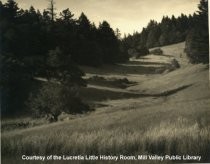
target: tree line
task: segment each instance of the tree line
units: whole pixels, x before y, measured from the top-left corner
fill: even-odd
[[[129,35],[125,37],[125,41],[133,47],[139,46],[144,47],[150,48],[155,47],[162,46],[170,44],[179,42],[184,41],[187,34],[187,32],[192,25],[193,21],[193,16],[190,15],[189,17],[183,14],[177,18],[176,19],[174,15],[170,18],[167,16],[163,16],[163,17],[160,23],[154,20],[150,20],[150,21],[145,29],[144,27],[141,33],[136,32],[132,35]]]
[[[156,20],[151,20],[148,24],[140,33],[136,32],[132,35],[125,36],[123,40],[123,45],[124,43],[126,49],[132,48],[136,49],[140,52],[146,48],[150,48],[162,46],[176,43],[181,42],[186,40],[186,51],[191,62],[195,63],[199,62],[208,63],[208,53],[209,55],[208,46],[208,34],[209,36],[208,27],[208,0],[201,0],[198,6],[198,11],[193,14],[188,16],[183,14],[176,18],[173,14],[172,17],[164,16],[159,24]]]

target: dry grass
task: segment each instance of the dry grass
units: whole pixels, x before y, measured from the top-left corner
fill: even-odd
[[[87,90],[94,90],[95,98],[91,94],[83,95],[91,98],[100,99],[102,104],[109,105],[98,109],[94,112],[84,117],[80,117],[66,121],[50,124],[24,129],[18,129],[11,131],[6,131],[2,133],[2,155],[4,163],[18,163],[16,160],[23,154],[37,154],[35,155],[58,154],[74,155],[83,154],[98,154],[117,155],[122,154],[126,155],[145,154],[172,154],[170,155],[179,154],[202,155],[202,162],[210,162],[210,155],[210,96],[208,80],[208,70],[201,65],[194,66],[190,65],[181,65],[181,69],[162,75],[151,75],[147,76],[134,74],[135,68],[131,68],[128,73],[132,73],[132,76],[127,76],[128,80],[140,82],[139,84],[123,91],[119,89],[107,90],[105,87],[102,93],[102,88],[88,88]],[[159,97],[138,97],[127,95],[133,91],[145,94],[152,94],[169,93],[165,91],[183,87],[184,86],[190,86],[171,94],[166,94]],[[179,58],[179,54],[183,51],[183,43],[172,46],[163,47],[164,53],[174,55],[176,59]],[[100,72],[95,72],[89,69],[89,73],[116,77],[118,74],[122,79],[125,74],[115,69],[115,75],[110,75],[111,70],[97,70]],[[165,56],[155,57],[155,61],[149,62],[163,62],[162,58],[167,61]],[[186,64],[183,58],[177,60],[182,64]],[[141,163],[160,163],[148,160]],[[135,163],[132,161],[125,161],[119,163]],[[106,96],[113,98],[108,101]],[[100,163],[109,163],[106,161]],[[10,160],[11,156],[15,157]],[[163,162],[168,164],[168,161]],[[137,73],[142,72],[138,70]],[[115,98],[119,100],[112,100]]]
[[[49,122],[45,119],[41,118],[37,119],[25,116],[26,117],[14,118],[3,118],[3,120],[1,120],[1,130],[2,132],[7,131],[11,131],[15,129],[20,129],[29,128],[42,125],[45,124],[46,124]]]
[[[158,106],[161,107],[156,112],[152,112],[152,109],[144,109],[141,111],[119,111],[115,113],[98,113],[79,119],[72,120],[68,122],[58,123],[51,125],[25,130],[13,132],[9,132],[2,135],[2,156],[8,156],[12,154],[16,156],[23,154],[69,154],[73,155],[84,154],[142,154],[142,152],[146,152],[149,154],[188,154],[189,152],[194,155],[202,155],[203,161],[209,160],[208,155],[210,152],[210,126],[208,118],[203,115],[204,121],[198,121],[201,116],[197,118],[193,118],[185,113],[181,113],[181,110],[173,111],[169,109],[163,113],[162,106]],[[205,122],[206,126],[202,125],[201,122]],[[200,112],[205,114],[205,110]]]

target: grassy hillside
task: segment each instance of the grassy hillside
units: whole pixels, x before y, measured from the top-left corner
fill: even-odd
[[[87,73],[87,79],[97,75],[104,78],[106,82],[97,81],[81,92],[83,99],[94,104],[102,104],[95,111],[84,116],[66,120],[55,123],[23,129],[18,129],[11,131],[6,131],[2,133],[2,153],[3,163],[18,163],[14,160],[20,159],[22,154],[38,154],[42,155],[49,154],[64,154],[68,155],[89,154],[125,155],[154,154],[162,155],[169,154],[173,155],[176,154],[183,155],[181,154],[202,155],[202,162],[210,162],[210,100],[209,77],[208,65],[192,65],[188,63],[184,51],[184,42],[178,44],[162,47],[165,55],[159,56],[155,55],[151,55],[136,60],[132,60],[125,64],[121,64],[113,66],[106,66],[96,69],[86,67],[82,67]],[[119,79],[127,78],[128,81],[135,82],[122,89],[110,82],[110,78]],[[180,68],[170,72],[166,70],[169,69],[171,62],[175,58],[180,64]],[[156,163],[153,161],[142,161],[146,163]],[[127,161],[124,163],[130,163],[133,161]],[[166,163],[171,161],[164,161]]]

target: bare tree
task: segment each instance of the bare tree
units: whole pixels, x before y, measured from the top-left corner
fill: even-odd
[[[49,1],[49,5],[48,9],[50,16],[52,22],[54,22],[56,16],[55,9],[56,11],[55,4],[54,0],[47,0]]]

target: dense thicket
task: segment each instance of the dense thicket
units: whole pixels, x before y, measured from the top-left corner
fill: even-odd
[[[18,112],[25,107],[25,102],[34,88],[32,89],[34,85],[34,77],[41,77],[46,78],[50,81],[55,80],[63,85],[67,86],[84,85],[85,83],[82,78],[83,74],[76,65],[81,64],[93,66],[99,66],[104,63],[114,63],[120,61],[127,60],[126,54],[118,37],[108,23],[109,22],[103,21],[98,28],[92,23],[88,19],[86,15],[83,12],[77,20],[68,8],[59,13],[59,14],[55,12],[55,5],[53,0],[51,0],[47,9],[42,12],[35,10],[32,6],[27,10],[20,9],[15,1],[9,0],[4,4],[0,1],[0,33],[1,39],[1,78],[2,110],[11,113]]]

